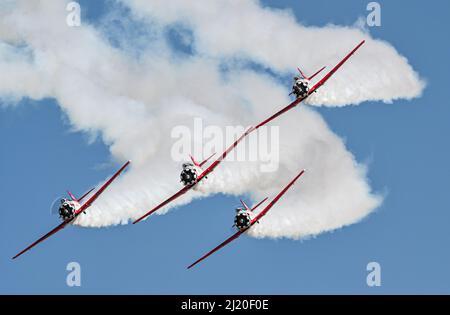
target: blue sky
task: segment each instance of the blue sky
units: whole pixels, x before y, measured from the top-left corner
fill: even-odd
[[[192,270],[185,269],[193,260],[232,233],[230,211],[237,203],[238,199],[221,195],[195,201],[164,216],[159,216],[144,224],[95,229],[68,227],[17,261],[9,260],[17,251],[58,224],[58,218],[50,213],[50,203],[67,189],[80,194],[116,170],[117,165],[98,170],[97,165],[110,161],[109,150],[100,140],[88,145],[88,135],[71,132],[66,119],[54,100],[23,100],[15,107],[0,107],[0,140],[2,144],[0,159],[0,196],[2,200],[0,215],[0,293],[51,293],[74,294],[88,293],[213,294],[245,294],[359,293],[368,294],[393,293],[450,293],[449,221],[448,183],[450,152],[446,136],[450,133],[447,80],[450,67],[448,59],[450,44],[445,33],[450,3],[440,1],[427,4],[433,11],[424,15],[422,6],[404,1],[380,1],[382,8],[382,27],[369,29],[372,35],[390,42],[429,83],[422,97],[411,101],[402,100],[389,104],[367,102],[357,107],[318,109],[334,132],[345,139],[347,147],[359,161],[368,161],[370,182],[375,191],[386,192],[386,199],[381,207],[360,223],[304,241],[278,240],[261,240],[243,237]],[[328,23],[351,25],[358,17],[366,14],[366,1],[263,1],[268,5],[292,9],[299,21],[308,25],[324,26]],[[382,287],[367,287],[366,282],[366,264],[371,261],[380,262],[382,270]],[[72,261],[80,262],[82,270],[82,287],[67,287],[66,282],[66,265]],[[105,12],[104,2],[81,1],[87,18],[94,21]]]

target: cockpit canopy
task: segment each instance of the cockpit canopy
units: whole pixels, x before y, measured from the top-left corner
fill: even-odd
[[[190,162],[186,162],[182,164],[182,168],[184,169],[189,168],[193,168],[194,166],[194,164]]]

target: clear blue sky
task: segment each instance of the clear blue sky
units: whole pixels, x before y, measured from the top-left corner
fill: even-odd
[[[71,133],[59,108],[52,100],[34,101],[24,100],[15,108],[0,108],[0,199],[0,293],[55,293],[70,294],[93,293],[146,293],[169,294],[211,293],[256,294],[346,293],[378,294],[383,293],[450,293],[450,239],[449,174],[450,149],[447,137],[450,133],[450,110],[448,98],[448,83],[450,42],[448,38],[450,3],[446,1],[430,1],[425,5],[408,1],[379,1],[382,5],[382,27],[371,29],[372,36],[390,41],[429,83],[422,97],[411,101],[398,101],[393,104],[367,103],[360,106],[335,109],[319,109],[333,130],[346,139],[347,146],[359,161],[370,161],[369,177],[374,191],[388,191],[386,201],[377,211],[358,224],[302,242],[286,240],[260,240],[243,237],[189,272],[184,268],[198,256],[231,234],[230,210],[239,200],[221,195],[198,201],[142,224],[99,229],[68,227],[16,261],[10,259],[18,250],[58,224],[58,218],[50,214],[50,203],[68,188],[80,194],[113,172],[117,166],[99,170],[94,167],[110,159],[107,147],[100,142],[88,145],[88,137],[80,133]],[[322,1],[263,1],[269,5],[292,8],[300,21],[308,25],[324,25],[330,22],[348,25],[366,13],[365,8],[368,1]],[[380,262],[382,269],[382,287],[370,288],[366,285],[366,264],[371,261]],[[82,287],[71,288],[66,285],[66,264],[72,261],[80,262],[82,270]],[[85,17],[93,21],[106,11],[103,1],[81,1]],[[199,225],[199,220],[210,223]]]

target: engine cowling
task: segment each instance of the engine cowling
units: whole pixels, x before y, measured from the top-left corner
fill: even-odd
[[[188,163],[186,163],[183,165],[183,169],[180,175],[181,182],[186,186],[189,185],[193,185],[197,180],[197,172],[194,166]]]
[[[234,221],[235,226],[240,230],[243,230],[249,227],[250,227],[251,221],[251,217],[249,212],[245,210],[241,210],[236,213],[236,215]]]
[[[296,79],[293,86],[293,91],[297,98],[302,98],[307,96],[309,92],[309,84],[308,80],[304,79]]]
[[[58,211],[59,213],[60,218],[63,220],[65,220],[73,218],[75,214],[75,207],[71,204],[65,201],[61,203],[61,204]]]

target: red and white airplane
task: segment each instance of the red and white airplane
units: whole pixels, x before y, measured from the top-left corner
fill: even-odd
[[[234,222],[234,227],[236,227],[238,231],[222,243],[189,266],[188,265],[188,269],[190,269],[201,261],[205,259],[209,256],[240,236],[252,227],[256,223],[258,223],[261,218],[266,215],[273,206],[284,194],[295,182],[298,178],[304,174],[305,170],[303,170],[271,201],[261,212],[260,211],[257,215],[253,215],[254,210],[257,208],[268,199],[267,197],[260,202],[252,208],[249,208],[245,202],[241,200],[243,208],[237,208],[235,217]]]
[[[363,40],[348,54],[330,71],[321,79],[310,88],[311,80],[317,75],[325,69],[325,67],[323,67],[319,70],[309,77],[305,76],[303,72],[298,68],[297,68],[300,73],[301,77],[294,77],[294,83],[290,94],[294,94],[297,98],[293,102],[280,110],[256,126],[255,129],[257,129],[262,126],[268,123],[282,114],[295,107],[314,93],[323,85],[327,82],[330,77],[365,43],[365,40]]]
[[[183,183],[184,187],[176,193],[155,207],[133,222],[135,224],[147,217],[164,206],[187,192],[204,179],[206,179],[208,174],[210,174],[226,157],[238,144],[243,139],[251,132],[254,130],[254,127],[249,127],[232,145],[223,152],[221,156],[214,161],[210,166],[203,170],[202,167],[214,154],[209,157],[200,163],[199,163],[191,156],[192,163],[188,162],[182,165],[182,171],[180,175],[181,182]]]
[[[43,236],[26,248],[13,257],[12,259],[15,259],[38,244],[65,227],[67,225],[73,223],[76,218],[82,213],[85,213],[86,209],[90,207],[92,204],[103,192],[116,178],[130,163],[128,160],[121,168],[84,203],[81,206],[80,202],[94,190],[94,187],[78,199],[71,193],[69,191],[68,193],[71,199],[60,199],[60,205],[58,210],[60,218],[64,221],[48,233]]]
[[[296,100],[276,113],[257,125],[256,127],[251,127],[213,163],[207,169],[203,170],[201,168],[211,157],[208,158],[199,164],[191,157],[193,163],[187,163],[183,164],[183,169],[180,176],[184,187],[176,193],[155,207],[133,222],[133,224],[137,223],[193,188],[196,184],[202,180],[217,167],[220,162],[226,157],[229,152],[235,148],[242,139],[255,130],[271,121],[282,114],[293,108],[309,97],[313,93],[317,91],[350,57],[352,55],[363,45],[365,41],[362,41],[342,60],[329,72],[320,80],[310,88],[310,81],[326,67],[322,68],[313,75],[309,77],[307,77],[298,69],[303,78],[295,77],[295,81],[291,93],[296,95]]]

